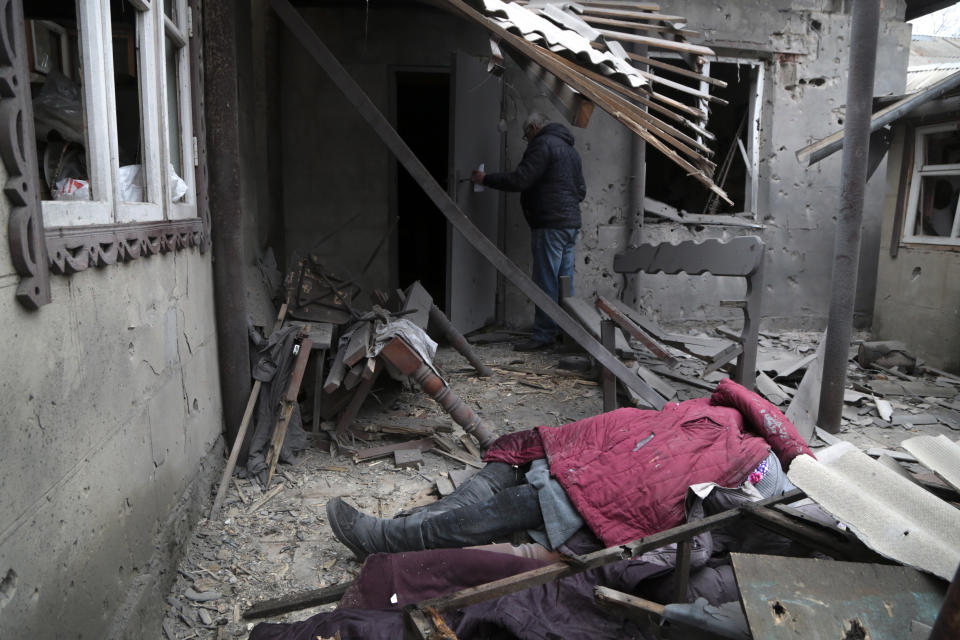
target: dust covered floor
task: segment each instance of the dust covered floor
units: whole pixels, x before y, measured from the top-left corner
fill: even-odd
[[[360,566],[349,550],[333,538],[323,509],[330,498],[340,495],[368,514],[388,517],[411,505],[435,500],[435,481],[467,465],[434,452],[425,452],[419,469],[395,469],[392,456],[356,464],[348,455],[335,456],[309,448],[295,465],[279,465],[271,490],[283,487],[264,504],[258,504],[268,495],[254,479],[233,479],[218,521],[202,520],[195,529],[165,605],[164,637],[179,640],[195,638],[245,638],[256,621],[243,620],[241,613],[257,601],[348,582],[359,572]],[[452,389],[500,434],[542,425],[560,425],[602,412],[602,398],[595,372],[556,371],[560,358],[582,352],[559,345],[543,352],[516,353],[508,342],[473,346],[482,360],[495,369],[494,378],[480,378],[460,355],[449,347],[440,347],[435,364]],[[960,436],[959,388],[941,379],[940,383],[947,391],[941,397],[889,396],[896,421],[883,421],[872,401],[862,398],[844,407],[844,429],[837,435],[865,449],[876,447],[892,449],[909,436],[944,433],[954,441]],[[419,391],[379,382],[357,419],[375,439],[357,446],[377,446],[420,436],[379,436],[376,426],[393,418],[422,420],[428,424],[444,423],[452,426],[455,438],[463,433],[434,401]],[[762,334],[760,357],[801,358],[816,351],[820,333]],[[319,611],[333,609],[332,604],[265,619],[273,622],[302,620]],[[679,400],[705,396],[710,392],[671,380]],[[694,378],[702,373],[704,363],[684,356],[677,371]],[[851,362],[848,387],[874,379]],[[791,378],[776,380],[788,391],[798,382],[802,369]],[[909,416],[938,416],[933,423],[914,425]],[[726,375],[718,373],[706,378],[715,382]],[[651,366],[658,361],[640,357],[640,361]],[[783,397],[781,407],[785,411],[789,398]]]

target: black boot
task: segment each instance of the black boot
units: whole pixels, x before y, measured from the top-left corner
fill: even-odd
[[[394,518],[399,518],[422,512],[429,512],[435,514],[453,510],[465,506],[484,502],[506,488],[519,485],[524,482],[523,473],[515,467],[506,463],[498,462],[493,462],[488,464],[476,474],[466,481],[451,494],[434,503],[399,512]]]
[[[543,524],[536,488],[528,485],[507,488],[484,502],[441,513],[420,512],[404,518],[380,519],[365,515],[350,506],[340,498],[334,498],[327,503],[327,516],[335,537],[346,546],[361,560],[371,553],[413,551],[434,548],[452,548],[485,544],[510,535],[514,532],[538,527]]]
[[[328,520],[335,537],[352,551],[358,560],[364,560],[369,553],[421,550],[425,548],[420,529],[421,522],[430,514],[420,513],[406,518],[392,519],[382,519],[364,514],[352,507],[343,500],[338,497],[327,502],[326,509]]]

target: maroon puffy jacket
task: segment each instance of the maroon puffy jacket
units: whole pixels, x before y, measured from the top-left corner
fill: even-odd
[[[550,469],[590,528],[609,547],[682,524],[686,491],[690,485],[709,481],[728,488],[740,485],[772,449],[786,470],[794,456],[811,452],[794,427],[778,409],[761,397],[728,379],[721,382],[712,397],[669,404],[659,411],[624,408],[557,427],[542,427],[501,437],[488,450],[484,460],[520,464],[546,456]]]

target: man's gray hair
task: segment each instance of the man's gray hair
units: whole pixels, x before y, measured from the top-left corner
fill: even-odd
[[[533,112],[525,119],[523,126],[523,131],[526,131],[528,128],[533,127],[540,129],[550,122],[545,114],[538,112]]]

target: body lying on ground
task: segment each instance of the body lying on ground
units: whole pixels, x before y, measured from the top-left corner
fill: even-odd
[[[361,513],[338,497],[327,503],[327,515],[335,536],[360,559],[373,552],[397,552],[473,546],[496,542],[524,530],[547,549],[557,549],[581,529],[594,538],[594,548],[613,546],[676,526],[685,520],[688,487],[707,500],[722,501],[741,494],[746,499],[776,496],[792,488],[784,473],[795,456],[811,451],[784,414],[763,398],[730,380],[723,380],[711,397],[669,404],[659,411],[624,408],[557,427],[541,427],[502,436],[485,452],[486,467],[454,493],[436,503],[393,519],[378,519]]]
[[[668,405],[662,412],[622,409],[558,427],[542,427],[501,437],[486,453],[487,466],[449,497],[391,520],[363,515],[336,498],[327,505],[335,535],[361,558],[373,553],[337,609],[294,624],[259,624],[250,640],[293,640],[333,636],[370,639],[402,637],[402,606],[539,567],[555,560],[558,552],[575,555],[639,538],[731,507],[741,502],[779,494],[792,488],[784,474],[793,458],[810,450],[791,423],[772,404],[733,382],[723,381],[711,397]],[[659,602],[671,601],[674,589],[675,544],[634,558],[443,614],[458,638],[588,639],[652,638],[650,628],[605,612],[593,598],[593,586],[602,585]],[[700,534],[693,539],[688,600],[703,597],[713,606],[738,599],[738,593],[727,551],[801,555],[807,550],[761,529],[738,526]],[[462,549],[417,549],[482,545],[527,529],[542,544],[514,547],[506,543]]]

